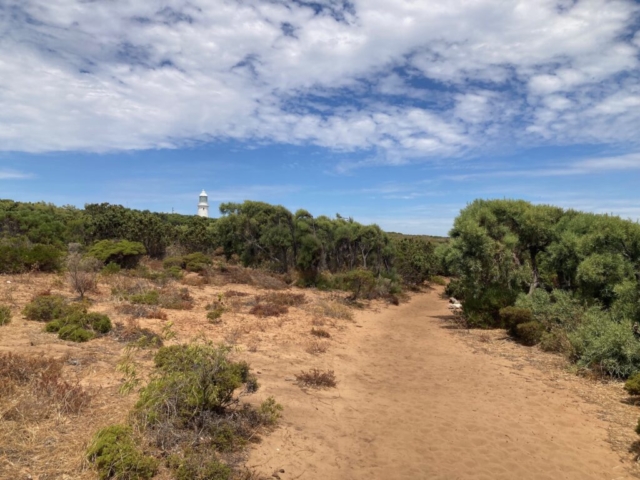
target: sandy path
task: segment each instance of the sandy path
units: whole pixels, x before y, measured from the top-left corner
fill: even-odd
[[[596,408],[569,391],[545,383],[535,369],[516,368],[507,360],[475,351],[448,329],[442,317],[448,315],[447,304],[434,292],[415,296],[409,303],[376,313],[362,312],[355,319],[360,328],[351,327],[342,342],[332,348],[332,354],[319,357],[317,365],[301,365],[296,357],[284,351],[277,358],[257,357],[251,362],[261,370],[266,394],[277,394],[278,400],[287,407],[282,426],[253,451],[249,465],[267,474],[284,470],[276,475],[282,479],[615,479],[632,478],[606,442],[606,424],[598,418]],[[311,366],[334,369],[339,382],[337,389],[304,393],[290,381],[292,375]]]

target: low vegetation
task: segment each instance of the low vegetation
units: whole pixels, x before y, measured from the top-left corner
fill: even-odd
[[[336,387],[337,384],[334,372],[331,370],[323,371],[315,368],[308,371],[303,371],[299,374],[294,375],[298,384],[304,387],[317,388],[331,388]]]
[[[11,322],[12,315],[11,308],[7,306],[1,305],[0,306],[0,326],[5,325]]]
[[[230,480],[236,469],[233,456],[249,443],[257,440],[260,432],[276,424],[283,408],[270,397],[257,408],[240,401],[240,397],[256,392],[259,386],[247,363],[234,361],[229,358],[231,348],[207,343],[192,343],[159,348],[154,358],[155,369],[150,380],[140,391],[140,395],[131,415],[131,425],[113,425],[98,432],[87,452],[87,457],[95,466],[101,478],[150,478],[157,470],[160,458],[165,458],[164,463],[178,479],[209,479]],[[148,452],[143,452],[137,445],[148,445]],[[141,431],[141,438],[134,439],[135,430]]]

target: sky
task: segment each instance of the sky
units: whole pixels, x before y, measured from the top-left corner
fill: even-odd
[[[439,0],[317,0],[0,0],[0,198],[77,205],[106,202],[155,211],[195,214],[200,190],[208,191],[213,217],[222,201],[259,200],[331,216],[338,214],[404,233],[446,235],[460,209],[476,198],[518,198],[600,213],[610,213],[638,221],[640,213],[640,2],[621,0]]]

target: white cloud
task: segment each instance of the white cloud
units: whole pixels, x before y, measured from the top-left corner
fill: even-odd
[[[14,170],[0,169],[0,180],[19,180],[35,178],[33,174],[16,171]]]
[[[338,0],[315,2],[326,7],[318,12],[303,2],[279,0],[208,1],[165,0],[100,2],[73,0],[4,0],[0,24],[0,116],[0,149],[32,152],[78,150],[101,151],[176,147],[192,142],[231,138],[240,140],[312,144],[344,151],[376,149],[378,162],[401,163],[415,159],[476,153],[502,141],[525,144],[593,142],[638,145],[637,126],[640,122],[639,60],[640,42],[630,29],[637,28],[639,5],[629,0],[586,0],[570,2],[518,0],[507,4],[486,0],[431,3],[408,0],[354,0],[350,8]]]

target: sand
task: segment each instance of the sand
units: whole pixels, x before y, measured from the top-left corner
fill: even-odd
[[[607,442],[607,424],[598,418],[598,408],[567,389],[550,387],[536,368],[513,368],[513,362],[474,349],[451,330],[446,302],[435,289],[429,293],[416,295],[407,304],[382,309],[379,313],[361,312],[355,317],[358,328],[350,329],[345,338],[317,366],[334,369],[339,383],[336,389],[300,393],[300,389],[289,380],[303,366],[291,361],[261,362],[263,384],[287,407],[282,426],[253,451],[248,464],[260,471],[284,479],[614,479],[633,478]]]
[[[208,285],[189,288],[196,301],[193,311],[167,311],[176,336],[170,343],[183,343],[200,336],[216,342],[233,340],[238,347],[234,354],[250,363],[262,384],[256,396],[245,399],[257,403],[272,395],[286,408],[279,426],[250,449],[246,466],[268,478],[321,480],[378,479],[631,479],[639,471],[628,449],[637,437],[633,431],[639,412],[622,390],[620,383],[605,383],[578,377],[562,368],[562,358],[513,343],[502,331],[483,332],[454,329],[441,287],[414,295],[398,307],[375,301],[354,312],[354,320],[318,316],[317,309],[323,302],[342,306],[335,292],[290,289],[306,295],[308,302],[283,316],[264,319],[246,313],[247,307],[231,309],[217,325],[207,322],[205,305],[230,288],[254,295],[265,291],[244,285]],[[0,329],[0,351],[68,356],[74,361],[65,367],[68,378],[88,388],[95,396],[80,425],[74,419],[54,418],[40,424],[16,425],[0,420],[0,479],[96,479],[96,473],[83,460],[86,445],[95,431],[106,425],[125,421],[136,395],[122,397],[117,392],[122,380],[115,368],[125,348],[110,335],[81,345],[65,342],[42,331],[42,324],[24,320],[19,312],[34,292],[49,288],[70,298],[69,290],[56,276],[16,276],[0,284],[0,300],[14,306],[14,322]],[[295,383],[295,374],[311,368],[334,369],[338,388],[322,390],[303,389]],[[93,297],[95,310],[107,312],[114,321],[124,321],[105,283]],[[309,354],[311,326],[329,331],[332,338],[322,340],[326,353]],[[138,366],[143,379],[150,373],[153,351],[137,352]],[[165,321],[140,318],[141,326],[160,332]],[[159,480],[169,479],[169,472],[162,471]]]

